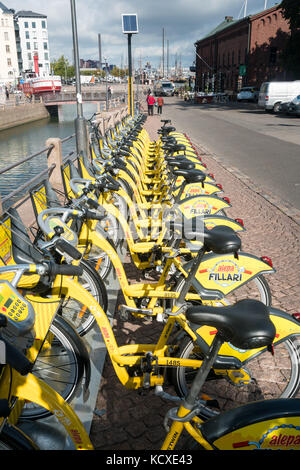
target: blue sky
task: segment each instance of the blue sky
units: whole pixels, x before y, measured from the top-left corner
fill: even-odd
[[[122,34],[121,21],[121,13],[138,13],[140,34],[133,36],[132,43],[135,66],[142,60],[143,65],[148,60],[155,68],[159,65],[162,54],[162,30],[165,29],[165,40],[169,42],[169,60],[170,66],[174,66],[176,54],[178,59],[182,60],[182,66],[190,67],[195,59],[195,52],[194,43],[224,20],[225,15],[240,18],[244,16],[245,0],[125,0],[76,0],[79,48],[80,58],[98,60],[98,34],[101,33],[102,45],[102,57],[107,57],[109,63],[119,65],[125,65],[127,58],[127,37]],[[30,10],[47,15],[51,59],[57,58],[64,54],[71,62],[72,58],[72,36],[70,0],[8,0],[4,0],[4,5],[17,11],[23,9]],[[265,5],[265,0],[247,0],[247,14],[253,14],[263,10]],[[268,9],[280,1],[267,0]]]

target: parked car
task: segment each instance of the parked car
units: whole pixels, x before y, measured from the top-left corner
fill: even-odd
[[[256,102],[258,99],[259,92],[257,88],[251,87],[242,87],[240,91],[237,95],[237,101],[249,101]]]
[[[299,115],[300,117],[300,95],[299,95],[293,99],[289,104],[288,109],[288,114],[295,115]]]
[[[272,111],[276,114],[279,110],[280,103],[285,103],[292,100],[299,92],[300,81],[295,81],[271,82],[264,82],[261,86],[259,94],[258,106],[263,108],[267,111]]]
[[[280,103],[280,104],[277,108],[277,113],[282,114],[286,114],[288,113],[288,109],[290,102],[291,101],[286,101],[288,102],[284,102]]]

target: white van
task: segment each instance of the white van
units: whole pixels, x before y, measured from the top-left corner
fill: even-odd
[[[155,82],[153,91],[155,96],[173,96],[175,91],[175,86],[173,83],[173,82],[166,80],[159,80]]]
[[[277,82],[265,82],[261,85],[258,102],[258,106],[262,107],[266,110],[270,110],[274,112],[278,112],[280,104],[284,102],[289,102],[296,96],[300,93],[300,80],[295,81]]]

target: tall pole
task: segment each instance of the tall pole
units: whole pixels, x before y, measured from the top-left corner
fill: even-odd
[[[247,13],[247,0],[245,0],[244,7],[244,17],[246,17]]]
[[[132,56],[131,41],[132,35],[130,32],[128,35],[128,101],[129,113],[132,117],[133,115],[133,89],[132,70]]]
[[[102,49],[101,38],[101,34],[98,34],[98,41],[99,57],[99,67],[101,71],[102,69]]]
[[[167,40],[167,78],[169,78],[169,40]]]
[[[165,32],[163,27],[162,34],[162,78],[164,78],[165,72],[165,53],[164,49],[165,43]]]
[[[74,62],[75,69],[76,85],[77,114],[77,118],[75,120],[76,142],[77,146],[77,153],[86,156],[88,155],[88,139],[86,122],[83,115],[83,109],[81,88],[80,73],[80,64],[78,42],[76,11],[75,0],[70,0],[71,6],[72,31],[73,35]]]

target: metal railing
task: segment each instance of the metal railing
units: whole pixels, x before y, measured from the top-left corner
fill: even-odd
[[[24,158],[12,164],[0,169],[0,175],[6,174],[13,169],[20,166],[25,163],[30,161],[43,154],[46,154],[48,167],[40,171],[33,177],[24,182],[23,184],[3,197],[0,197],[0,210],[1,208],[1,204],[3,209],[7,210],[14,205],[21,199],[25,198],[24,191],[29,192],[27,191],[47,176],[50,179],[53,172],[60,165],[63,160],[70,158],[77,155],[76,149],[64,156],[62,155],[55,155],[54,161],[49,162],[49,158],[51,155],[52,151],[57,150],[53,144],[52,144],[43,148],[39,151]],[[74,134],[62,139],[57,139],[63,144],[75,138],[75,134]]]

